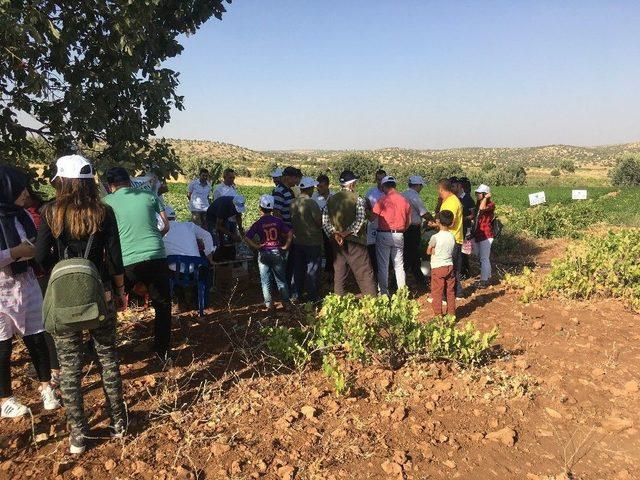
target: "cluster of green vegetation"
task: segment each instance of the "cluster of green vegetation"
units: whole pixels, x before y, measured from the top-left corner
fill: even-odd
[[[497,335],[497,329],[482,334],[470,323],[461,329],[456,327],[456,318],[451,316],[441,317],[425,323],[418,321],[419,304],[410,298],[406,287],[390,297],[384,296],[357,298],[350,294],[344,296],[330,295],[325,298],[322,308],[316,315],[309,313],[306,324],[298,327],[266,327],[263,331],[266,337],[266,345],[270,353],[281,361],[295,368],[300,368],[316,358],[338,393],[347,393],[353,384],[350,370],[354,365],[376,363],[389,368],[397,368],[409,359],[421,355],[434,359],[443,359],[455,361],[465,365],[477,364],[483,359]]]
[[[520,275],[507,275],[505,283],[510,287],[522,290],[523,294],[521,298],[525,302],[552,295],[575,299],[589,299],[595,297],[604,297],[621,298],[636,311],[640,311],[640,265],[637,261],[640,257],[640,229],[626,229],[590,236],[572,247],[564,257],[553,262],[551,270],[544,277],[539,277],[528,268]]]

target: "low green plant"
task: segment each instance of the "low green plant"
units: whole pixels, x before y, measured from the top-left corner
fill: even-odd
[[[491,331],[483,333],[477,330],[473,324],[469,322],[461,329],[457,329],[455,316],[448,315],[435,319],[426,325],[425,336],[428,340],[427,350],[432,358],[445,359],[456,361],[466,365],[479,363],[498,335],[498,330],[495,326]]]
[[[308,349],[308,338],[305,334],[302,329],[293,327],[276,326],[274,327],[266,327],[262,329],[262,333],[266,336],[267,340],[266,344],[269,351],[273,353],[277,358],[288,365],[300,368],[304,366],[310,359],[310,353]]]
[[[334,354],[330,353],[331,354],[324,355],[322,361],[322,370],[332,384],[336,394],[346,396],[351,393],[355,385],[354,377],[339,364],[338,360]]]
[[[593,199],[567,204],[542,205],[522,210],[513,210],[508,217],[508,226],[514,231],[521,231],[538,238],[549,238],[567,236],[576,238],[584,228],[601,220],[605,211],[601,204]]]

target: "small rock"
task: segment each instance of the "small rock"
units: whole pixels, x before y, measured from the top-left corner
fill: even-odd
[[[312,406],[308,405],[301,407],[301,413],[308,419],[313,419],[316,415],[317,409]]]
[[[532,328],[535,330],[540,330],[544,327],[545,323],[542,321],[538,320],[539,321],[535,321],[532,325]]]
[[[626,382],[624,386],[624,390],[629,393],[634,393],[638,392],[639,388],[638,382],[634,380],[633,380]]]
[[[515,364],[517,368],[524,370],[528,369],[530,366],[528,362],[524,359],[521,358],[521,359],[516,360]]]
[[[278,468],[276,472],[278,476],[281,480],[292,480],[294,476],[295,470],[296,469],[292,466],[288,465],[284,465],[279,468]]]
[[[631,420],[619,417],[611,416],[602,422],[602,426],[607,430],[613,432],[620,432],[629,428],[634,424]]]
[[[453,385],[451,381],[439,380],[437,380],[434,385],[437,391],[447,391],[452,389]]]
[[[513,446],[515,444],[517,437],[516,431],[508,427],[506,427],[500,430],[488,433],[486,438],[493,441],[498,441],[509,447]]]
[[[618,480],[629,480],[632,478],[628,470],[624,469],[623,469],[616,474],[615,479]]]
[[[0,466],[0,470],[6,472],[10,470],[14,464],[15,463],[11,460],[5,460]]]
[[[403,469],[401,465],[397,463],[392,461],[386,460],[381,465],[382,468],[384,472],[390,475],[397,475],[402,474]]]
[[[456,469],[457,466],[455,462],[451,460],[447,460],[442,462],[443,464],[444,465],[451,469]]]
[[[45,441],[48,440],[49,437],[47,433],[41,433],[37,435],[36,435],[34,440],[35,440],[36,443],[40,443]]]
[[[231,450],[231,447],[227,444],[218,443],[214,443],[211,448],[212,453],[215,457],[219,457],[223,455]]]
[[[71,470],[71,475],[76,478],[84,478],[87,474],[87,470],[81,466],[77,466]]]
[[[591,375],[595,378],[600,377],[605,375],[605,370],[601,368],[594,368],[591,373]]]
[[[404,420],[407,417],[408,411],[406,407],[397,407],[391,415],[391,418],[393,421],[400,422]]]
[[[545,412],[551,417],[557,419],[562,419],[562,414],[559,412],[549,407],[545,407]]]
[[[113,459],[109,459],[104,463],[104,467],[106,471],[110,471],[114,469],[116,467],[116,463]]]

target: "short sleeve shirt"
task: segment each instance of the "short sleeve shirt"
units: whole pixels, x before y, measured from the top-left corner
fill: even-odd
[[[211,184],[207,181],[205,185],[202,185],[199,179],[196,179],[191,182],[188,187],[188,191],[191,195],[190,204],[189,204],[191,212],[203,212],[207,210],[210,204],[209,201],[209,197],[211,190]]]
[[[373,213],[378,216],[378,231],[390,231],[388,230],[404,231],[407,225],[407,221],[411,215],[411,208],[405,197],[393,189],[391,192],[381,197],[373,208]]]
[[[456,243],[456,240],[453,234],[449,231],[440,231],[431,237],[429,241],[429,246],[434,247],[434,251],[431,256],[430,264],[432,269],[438,268],[440,267],[453,265],[452,257],[454,248]]]
[[[246,233],[246,237],[251,239],[257,236],[261,245],[260,251],[268,251],[280,249],[284,242],[284,238],[291,229],[280,218],[268,215],[263,216],[252,225]]]
[[[130,188],[122,188],[105,197],[104,202],[111,206],[116,216],[120,238],[123,262],[124,266],[150,260],[166,258],[165,249],[161,234],[157,227],[157,214],[165,210],[161,206],[156,195],[147,190]]]
[[[462,205],[458,197],[454,194],[446,198],[442,203],[440,211],[447,210],[451,211],[454,215],[454,222],[449,231],[454,235],[457,244],[463,244],[463,212]]]
[[[492,202],[487,202],[485,210],[478,212],[476,228],[475,235],[475,240],[479,242],[494,237],[492,222],[494,218],[495,212],[495,204]]]
[[[237,211],[233,202],[233,197],[229,196],[223,196],[215,200],[207,211],[207,221],[210,228],[214,229],[218,218],[226,220],[237,215]]]
[[[279,212],[285,224],[291,228],[292,224],[291,217],[291,204],[295,196],[295,195],[292,189],[280,183],[273,191],[274,201],[274,210]]]
[[[411,223],[414,225],[422,225],[422,216],[428,212],[419,193],[415,190],[409,188],[402,194],[409,203],[411,207]]]

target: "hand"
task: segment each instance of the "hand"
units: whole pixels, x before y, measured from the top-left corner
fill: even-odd
[[[342,246],[344,242],[344,238],[341,234],[336,232],[333,236],[334,236],[334,239],[338,245],[338,246]]]
[[[285,244],[281,249],[286,252],[287,251],[290,249],[290,244]]]
[[[10,253],[11,257],[15,260],[22,258],[31,258],[35,255],[36,251],[35,247],[31,244],[25,241],[24,241],[19,245],[10,249]]]
[[[491,198],[491,192],[489,192],[485,194],[485,197],[489,199]]]

